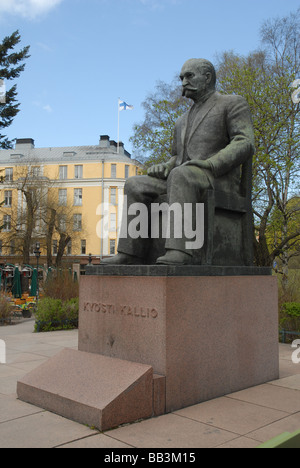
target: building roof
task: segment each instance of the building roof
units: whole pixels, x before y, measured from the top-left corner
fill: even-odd
[[[135,164],[135,161],[131,160],[131,155],[124,149],[124,145],[121,141],[119,147],[119,153],[117,143],[106,135],[101,135],[99,145],[61,147],[39,148],[35,148],[34,139],[16,139],[15,149],[4,150],[0,150],[0,165],[12,164],[19,164],[26,161],[49,164],[54,163],[64,163],[88,161],[104,161],[131,163]]]

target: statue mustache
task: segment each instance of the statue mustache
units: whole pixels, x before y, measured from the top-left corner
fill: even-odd
[[[198,89],[197,88],[187,87],[183,87],[182,96],[184,96],[186,91],[197,92],[198,92]]]

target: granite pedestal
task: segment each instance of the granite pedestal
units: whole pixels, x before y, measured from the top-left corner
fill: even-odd
[[[277,282],[268,269],[255,268],[183,267],[100,267],[87,267],[87,275],[81,278],[80,289],[79,343],[78,351],[72,350],[72,356],[59,355],[19,383],[18,392],[19,398],[87,424],[91,421],[102,430],[136,419],[145,418],[169,412],[276,379],[279,375]],[[89,406],[97,413],[96,423],[88,410]],[[120,373],[128,376],[121,384],[118,377]],[[107,399],[107,388],[112,388],[111,399]],[[72,411],[66,409],[72,405]]]

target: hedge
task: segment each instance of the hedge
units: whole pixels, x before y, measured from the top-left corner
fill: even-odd
[[[61,300],[47,297],[40,300],[38,306],[35,316],[35,332],[45,332],[58,330],[73,329],[78,328],[79,302],[79,298],[74,298],[64,302]]]

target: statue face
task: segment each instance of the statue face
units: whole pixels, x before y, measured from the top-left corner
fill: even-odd
[[[201,67],[199,61],[193,59],[186,62],[183,67],[181,71],[180,78],[182,82],[183,90],[183,96],[184,96],[193,100],[196,101],[202,98],[206,93],[209,87],[209,83],[211,82],[211,73],[204,71]]]

